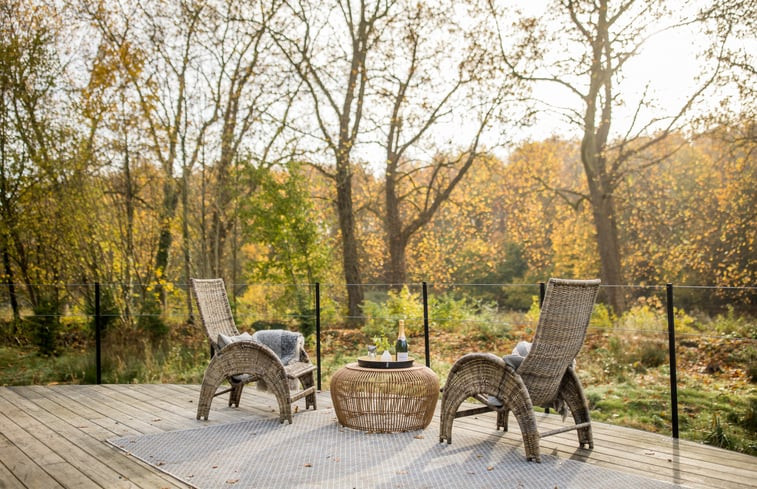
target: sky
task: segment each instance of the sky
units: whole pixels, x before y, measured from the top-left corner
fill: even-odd
[[[696,89],[700,66],[697,56],[701,47],[697,37],[697,30],[689,28],[663,32],[652,37],[644,43],[640,53],[628,61],[623,70],[624,79],[621,85],[614,87],[617,93],[621,93],[627,105],[614,107],[612,124],[617,134],[624,132],[629,128],[640,98],[648,85],[650,94],[657,105],[641,112],[642,118],[647,121],[651,114],[672,114],[678,111]],[[542,139],[545,134],[553,133],[564,136],[578,136],[578,128],[569,126],[560,116],[544,114],[535,126],[523,132],[525,137],[531,139]],[[567,99],[574,108],[577,100],[553,84],[544,84],[535,88],[536,99],[543,99],[555,106],[565,105]],[[525,12],[538,17],[543,15],[547,0],[520,0]]]
[[[702,65],[698,56],[703,47],[701,26],[696,26],[661,32],[651,37],[642,45],[641,50],[626,63],[622,71],[623,81],[613,85],[614,92],[621,95],[625,102],[625,106],[614,105],[611,137],[618,137],[628,132],[642,95],[648,86],[646,99],[648,103],[642,104],[637,120],[644,124],[654,117],[671,116],[679,112],[699,86],[698,78]],[[505,136],[504,145],[498,145],[501,140],[489,139],[496,144],[487,148],[500,158],[505,160],[513,146],[525,140],[543,140],[555,135],[567,138],[580,138],[582,134],[579,126],[570,123],[555,110],[546,110],[539,113],[532,126],[518,129],[503,126]],[[554,83],[543,82],[534,86],[532,98],[545,103],[531,102],[531,107],[552,108],[568,107],[579,111],[583,110],[583,105],[576,95]],[[436,137],[440,143],[452,139],[460,144],[466,144],[473,139],[473,128],[462,127],[459,123],[452,122],[438,129]],[[542,19],[550,0],[504,0],[518,6],[524,14]],[[675,13],[684,14],[697,9],[701,0],[665,0]],[[717,97],[702,97],[700,109],[710,103],[719,103],[719,92]],[[505,31],[514,18],[503,18],[500,22],[500,28]],[[637,121],[636,129],[641,128]]]

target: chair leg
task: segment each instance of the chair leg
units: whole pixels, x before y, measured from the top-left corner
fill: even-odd
[[[196,418],[198,420],[203,418],[207,420],[209,415],[210,407],[216,388],[216,387],[209,383],[203,382],[201,388],[200,397],[198,403]]]
[[[229,379],[231,383],[231,392],[228,404],[238,406],[244,385],[244,382],[234,382],[231,376],[246,374],[264,382],[268,387],[270,392],[275,395],[279,408],[279,421],[292,423],[291,406],[291,399],[285,371],[279,360],[271,357],[275,354],[259,351],[261,347],[251,342],[237,342],[226,346],[222,354],[214,356],[206,369],[201,390],[198,406],[197,419],[203,418],[207,420],[211,402],[216,393],[218,387],[224,379]]]
[[[314,386],[314,376],[313,372],[311,372],[300,378],[301,386],[303,390],[307,389]],[[306,410],[312,406],[313,410],[316,410],[316,393],[314,392],[305,396],[306,404]]]
[[[198,420],[203,418],[207,421],[210,409],[212,401],[215,396],[218,387],[225,378],[222,369],[218,368],[217,363],[212,360],[205,372],[201,387],[200,396],[198,403],[197,414],[196,416]]]
[[[511,367],[505,365],[503,361],[497,357],[480,354],[469,354],[459,359],[450,371],[443,393],[440,415],[440,431],[439,440],[451,443],[452,426],[460,406],[466,399],[480,395],[486,396],[491,395],[505,402],[504,419],[500,419],[498,412],[498,426],[507,427],[506,411],[512,410],[521,429],[527,460],[540,462],[539,434],[537,428],[532,404],[527,389],[520,378]]]
[[[509,409],[505,407],[497,411],[497,429],[498,431],[501,427],[505,433],[508,431],[508,427]]]
[[[587,423],[591,422],[589,409],[580,380],[572,369],[568,369],[562,381],[560,389],[560,394],[570,410],[576,424]],[[578,440],[581,448],[587,447],[593,450],[593,439],[591,425],[577,429]]]
[[[237,407],[238,409],[241,399],[241,397],[244,386],[244,382],[235,382],[231,379],[229,379],[231,385],[231,389],[228,403],[229,407]]]
[[[522,436],[524,445],[524,449],[526,453],[526,457],[528,461],[533,461],[537,463],[541,463],[540,454],[540,437],[538,431],[528,432],[523,431]]]

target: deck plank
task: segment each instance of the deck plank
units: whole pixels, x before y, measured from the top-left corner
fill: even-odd
[[[2,475],[3,488],[7,482],[7,487],[38,487],[61,488],[63,487],[44,470],[11,441],[4,434],[10,426],[3,423],[1,425],[4,433],[0,435],[0,453],[2,453],[1,462],[3,469]]]
[[[47,447],[49,451],[56,454],[61,460],[53,464],[30,457],[39,465],[49,471],[51,467],[55,467],[55,478],[65,482],[65,487],[137,488],[142,487],[178,487],[171,477],[156,471],[140,461],[141,469],[134,467],[135,458],[113,458],[112,449],[102,441],[109,436],[103,432],[104,438],[90,435],[84,428],[88,427],[88,421],[75,415],[71,416],[72,411],[58,407],[39,394],[39,387],[15,388],[3,394],[3,400],[16,406],[15,419],[21,419],[26,430]],[[78,477],[76,473],[65,473],[74,469],[84,477]],[[23,410],[25,414],[20,414],[18,410]]]
[[[590,451],[579,449],[575,431],[541,439],[541,452],[596,464],[617,471],[641,475],[647,474],[664,481],[679,483],[703,485],[713,487],[726,487],[731,484],[737,487],[748,487],[755,484],[754,457],[722,450],[724,456],[729,457],[731,463],[727,475],[722,470],[722,460],[718,459],[714,462],[701,454],[690,450],[703,448],[697,444],[681,440],[677,442],[670,438],[651,433],[593,423],[594,449]],[[459,428],[485,435],[496,434],[494,413],[470,418],[460,418],[453,424],[453,441],[456,427],[460,423]],[[517,423],[511,416],[509,426],[511,431],[506,434],[499,432],[502,439],[512,446],[521,446]],[[552,415],[538,415],[537,423],[542,431],[560,425],[559,417]],[[720,453],[715,447],[705,447],[709,453]]]
[[[0,487],[89,487],[186,488],[184,484],[105,443],[108,438],[130,435],[154,433],[242,421],[262,416],[278,418],[276,399],[269,393],[261,393],[251,386],[246,388],[239,408],[228,408],[226,395],[214,400],[208,421],[196,419],[196,404],[199,394],[199,385],[80,385],[0,387]],[[595,446],[593,450],[579,449],[575,432],[564,433],[541,440],[541,453],[580,461],[618,471],[701,488],[757,487],[757,458],[666,436],[594,422],[593,427]],[[453,435],[461,430],[478,434],[484,439],[495,437],[505,446],[522,449],[522,442],[516,420],[510,416],[510,433],[496,432],[494,414],[486,414],[455,420]],[[557,415],[537,415],[540,431],[551,429],[563,424]],[[425,436],[438,437],[439,415],[438,408]],[[318,409],[331,408],[331,400],[328,392],[318,392]],[[304,402],[297,401],[298,410],[304,409]]]
[[[115,424],[115,430],[102,427],[103,417],[86,418],[86,414],[97,413],[82,404],[77,404],[73,409],[69,408],[65,400],[55,398],[54,391],[43,387],[32,386],[19,393],[22,395],[32,393],[36,395],[33,401],[47,412],[40,415],[40,421],[45,423],[55,430],[59,430],[85,451],[84,457],[98,476],[98,480],[106,487],[185,487],[176,485],[176,481],[171,477],[161,473],[157,473],[147,464],[137,461],[141,468],[133,466],[136,459],[126,458],[118,458],[108,462],[101,462],[112,457],[112,448],[102,442],[109,438],[139,433],[129,429],[125,432],[119,429],[121,425]]]
[[[64,442],[59,435],[37,421],[34,417],[10,402],[5,397],[0,397],[0,423],[4,426],[3,433],[13,445],[55,480],[64,480],[83,488],[92,488],[103,487],[98,485],[86,474],[76,468],[83,465],[78,458],[69,456],[74,447],[66,447]]]

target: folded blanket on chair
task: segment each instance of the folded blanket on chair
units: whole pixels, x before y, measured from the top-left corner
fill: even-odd
[[[260,330],[255,332],[252,336],[253,341],[257,341],[265,345],[273,351],[280,359],[284,365],[288,365],[299,360],[300,350],[304,348],[304,338],[301,333],[278,329],[273,330]],[[298,389],[299,381],[296,379],[289,379],[289,389],[294,390]],[[262,380],[257,382],[258,389],[264,391],[268,389]]]
[[[276,330],[264,330],[256,331],[252,336],[252,340],[263,344],[272,350],[279,358],[284,365],[288,365],[299,360],[299,355],[300,349],[304,347],[304,339],[301,333],[278,329]]]
[[[304,349],[304,338],[301,333],[286,331],[288,330],[262,330],[256,332],[252,335],[246,332],[235,336],[228,336],[223,334],[219,334],[217,343],[220,349],[229,344],[238,341],[254,341],[263,344],[269,348],[274,352],[284,365],[288,365],[299,360],[300,353],[300,349]],[[243,374],[233,376],[234,380],[238,382],[247,382],[249,375]],[[262,379],[258,379],[257,384],[258,389],[264,391],[268,388]],[[291,390],[296,390],[299,382],[295,379],[290,379],[289,386]]]

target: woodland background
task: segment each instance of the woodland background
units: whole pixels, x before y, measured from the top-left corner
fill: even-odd
[[[41,286],[98,282],[123,284],[114,299],[127,322],[134,312],[160,313],[173,282],[186,284],[189,277],[223,277],[230,283],[345,283],[348,316],[360,316],[365,283],[530,283],[551,276],[579,277],[600,276],[605,284],[755,285],[755,137],[754,2],[708,2],[678,9],[670,1],[555,1],[543,17],[533,17],[498,2],[309,1],[1,1],[0,69],[0,243],[4,294],[16,320],[24,306],[37,310],[61,310],[65,301]],[[654,97],[655,69],[648,71],[648,91],[623,92],[627,65],[656,34],[693,28],[701,73],[673,109]],[[557,117],[566,131],[523,139],[522,129],[537,127],[545,113]],[[625,295],[610,288],[608,300],[617,313],[628,308]],[[534,91],[545,84],[564,101],[548,104]]]

